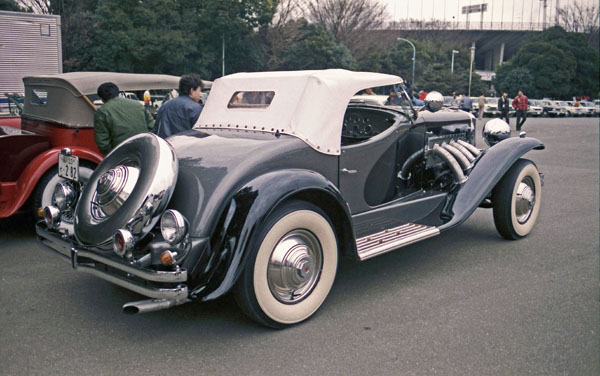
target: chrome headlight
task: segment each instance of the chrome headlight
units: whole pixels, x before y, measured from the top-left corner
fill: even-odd
[[[76,193],[74,189],[69,182],[61,182],[56,185],[53,195],[52,200],[53,204],[61,211],[68,209],[72,207],[76,200]]]
[[[169,209],[163,213],[161,218],[160,227],[163,238],[170,244],[178,244],[184,239],[187,234],[188,230],[187,220],[185,218],[182,214],[175,210]]]
[[[493,119],[486,123],[483,129],[483,137],[486,143],[490,146],[492,146],[501,141],[510,137],[511,133],[510,126],[504,121],[500,119]]]
[[[443,107],[444,101],[444,99],[441,93],[436,91],[430,91],[425,98],[425,105],[427,109],[431,112],[435,112],[439,110]]]

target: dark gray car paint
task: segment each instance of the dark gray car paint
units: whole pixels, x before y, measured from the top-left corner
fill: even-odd
[[[194,237],[210,237],[220,216],[235,193],[248,182],[257,177],[270,172],[279,170],[296,169],[314,170],[337,186],[338,157],[317,152],[301,140],[291,136],[249,131],[219,130],[210,130],[202,131],[192,130],[167,139],[173,146],[179,158],[179,179],[169,207],[179,210],[190,222],[190,235]]]

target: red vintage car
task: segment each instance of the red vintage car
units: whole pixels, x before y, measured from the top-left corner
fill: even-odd
[[[56,184],[63,180],[58,171],[58,152],[67,146],[80,161],[80,180],[82,185],[86,182],[95,167],[103,158],[95,143],[93,132],[93,119],[98,103],[97,88],[103,82],[113,82],[123,91],[133,92],[149,90],[155,93],[167,92],[178,87],[179,77],[167,75],[160,75],[96,72],[74,72],[57,75],[45,75],[24,77],[25,91],[25,99],[20,121],[20,130],[17,124],[0,122],[0,159],[3,163],[0,167],[0,218],[8,217],[20,210],[30,210],[37,215],[39,209],[51,204],[52,197]]]

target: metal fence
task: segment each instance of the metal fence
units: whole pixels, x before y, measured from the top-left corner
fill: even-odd
[[[541,31],[553,25],[547,24],[535,22],[483,22],[474,20],[469,22],[465,22],[437,21],[402,20],[390,22],[383,27],[389,29],[414,30],[496,30],[519,31]]]

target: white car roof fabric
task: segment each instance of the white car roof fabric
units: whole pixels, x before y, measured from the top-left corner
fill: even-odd
[[[204,108],[194,128],[228,128],[255,131],[279,132],[300,138],[314,149],[325,154],[340,155],[341,135],[344,114],[351,97],[361,90],[367,88],[402,83],[402,78],[393,75],[365,72],[355,72],[339,69],[328,70],[239,73],[225,76],[214,81],[213,86]],[[274,96],[270,104],[265,108],[228,108],[229,101],[235,93],[249,91],[275,92]]]

